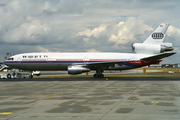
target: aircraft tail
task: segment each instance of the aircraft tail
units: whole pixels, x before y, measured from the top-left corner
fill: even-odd
[[[160,24],[156,30],[142,43],[133,43],[132,46],[132,51],[133,51],[137,53],[144,53],[153,54],[157,54],[169,51],[172,51],[173,50],[172,43],[163,43],[164,37],[165,39],[165,34],[169,26],[169,24],[167,23],[163,23],[161,24]]]
[[[163,41],[165,37],[165,34],[169,26],[169,23],[163,23],[161,24],[160,24],[156,30],[142,43],[145,44],[161,44]]]

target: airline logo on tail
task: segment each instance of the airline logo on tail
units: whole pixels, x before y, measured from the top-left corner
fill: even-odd
[[[162,33],[154,33],[150,36],[154,39],[163,39],[164,38],[164,34]]]

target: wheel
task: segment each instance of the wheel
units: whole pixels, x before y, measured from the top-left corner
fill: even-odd
[[[11,79],[11,74],[7,74],[7,78],[10,79]]]
[[[104,78],[104,75],[102,74],[99,75],[100,78]]]
[[[33,77],[33,75],[29,75],[29,79],[32,79]]]
[[[95,77],[93,78],[103,78],[105,76],[102,74],[97,75],[99,74],[97,74],[92,75]]]
[[[95,79],[96,78],[98,77],[98,74],[95,74],[93,75]]]

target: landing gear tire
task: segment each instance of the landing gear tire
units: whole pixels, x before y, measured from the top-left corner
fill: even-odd
[[[95,79],[96,78],[98,77],[98,74],[95,74],[93,75]]]
[[[103,78],[105,76],[102,74],[97,75],[99,74],[97,74],[92,75],[95,77],[93,78]]]
[[[7,74],[7,78],[10,79],[11,79],[11,74]]]
[[[32,79],[33,77],[33,75],[29,75],[29,79]]]
[[[102,74],[98,75],[101,77],[99,78],[104,78],[104,75]]]

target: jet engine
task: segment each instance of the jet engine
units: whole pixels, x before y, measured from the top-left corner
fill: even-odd
[[[89,72],[90,70],[90,69],[85,67],[76,65],[77,66],[68,66],[68,74],[74,74],[72,75],[79,74],[80,74],[84,72]]]
[[[137,43],[133,43],[132,46],[132,51],[136,52],[137,53],[151,53],[155,54],[162,53],[167,51],[171,51],[175,48],[172,47],[172,43],[168,43],[154,44],[149,44]]]

